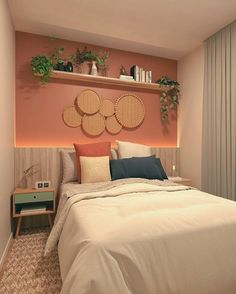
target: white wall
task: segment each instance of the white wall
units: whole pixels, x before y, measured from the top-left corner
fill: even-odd
[[[181,97],[178,116],[178,142],[180,149],[180,175],[187,178],[192,179],[194,187],[201,188],[201,165],[202,143],[202,121],[203,99],[204,64],[204,48],[201,46],[180,60],[178,62],[178,80],[181,86]]]
[[[0,251],[0,262],[8,241],[11,234],[10,218],[10,200],[14,185],[13,183],[14,177],[14,111],[15,89],[15,35],[8,6],[7,0],[0,0],[0,38],[1,42],[0,47],[0,184]]]

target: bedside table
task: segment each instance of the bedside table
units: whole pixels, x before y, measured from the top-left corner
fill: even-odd
[[[15,237],[17,238],[19,234],[22,220],[22,217],[28,216],[39,215],[48,215],[48,219],[50,227],[52,227],[52,220],[51,216],[55,211],[55,189],[27,189],[17,188],[13,194],[13,218],[18,218],[16,232]]]
[[[167,178],[175,183],[182,185],[188,186],[192,186],[192,180],[180,177],[169,177]]]

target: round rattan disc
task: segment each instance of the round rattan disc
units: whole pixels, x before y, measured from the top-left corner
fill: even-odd
[[[81,125],[82,116],[81,115],[76,109],[74,106],[69,106],[71,107],[67,107],[63,112],[63,120],[66,125],[70,127],[77,127]]]
[[[85,114],[82,119],[82,126],[84,131],[88,134],[94,136],[100,135],[105,129],[105,120],[103,116],[99,113],[97,113],[93,115],[87,115]]]
[[[100,99],[98,95],[95,91],[91,90],[84,90],[77,96],[76,101],[77,106],[78,106],[83,113],[89,114],[93,114],[97,112],[98,112],[100,105]]]
[[[123,127],[130,128],[134,128],[139,126],[142,122],[144,120],[145,112],[144,104],[140,98],[134,95],[126,94],[117,99],[115,107],[115,114],[118,121]]]
[[[110,133],[112,134],[116,134],[120,132],[122,128],[122,126],[117,120],[115,115],[111,115],[113,116],[108,117],[105,122],[106,126],[106,130]]]
[[[106,100],[102,100],[100,105],[100,109],[99,111],[103,116],[108,117],[112,116],[114,114],[115,110],[114,104],[111,100],[105,99]]]

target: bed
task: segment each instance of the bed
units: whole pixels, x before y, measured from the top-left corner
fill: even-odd
[[[187,294],[236,294],[236,203],[225,199],[207,194],[192,188],[175,184],[168,180],[124,179],[109,182],[93,184],[84,184],[68,183],[63,185],[61,191],[61,198],[54,226],[48,239],[45,251],[46,256],[58,243],[58,249],[63,286],[61,292],[63,294]]]

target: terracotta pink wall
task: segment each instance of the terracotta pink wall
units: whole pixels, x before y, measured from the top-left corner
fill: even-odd
[[[175,114],[171,116],[169,123],[163,125],[160,118],[160,111],[159,94],[153,91],[137,90],[111,86],[106,86],[86,84],[79,84],[78,82],[65,80],[52,80],[47,86],[41,86],[38,78],[34,78],[31,73],[30,63],[31,57],[40,54],[47,53],[53,48],[53,44],[48,37],[19,32],[16,35],[16,146],[70,146],[74,142],[86,143],[87,142],[108,140],[113,142],[117,139],[149,144],[154,146],[176,146],[177,142],[177,126]],[[89,88],[95,90],[101,97],[113,100],[126,93],[133,93],[139,96],[145,104],[146,114],[143,124],[138,128],[134,130],[123,130],[117,135],[110,135],[106,131],[100,136],[94,138],[87,136],[80,128],[70,128],[65,125],[62,120],[62,112],[64,108],[73,104],[76,97],[81,90]],[[108,75],[112,77],[118,77],[121,65],[128,69],[133,65],[136,64],[147,70],[152,70],[154,80],[163,75],[167,75],[175,79],[177,75],[177,62],[174,60],[165,59],[112,49],[105,48],[110,53],[109,64],[109,71]],[[57,40],[57,46],[65,46],[65,51],[69,53],[74,53],[77,47],[83,48],[84,44],[63,40]],[[94,49],[98,51],[104,48],[88,45],[88,48]]]

